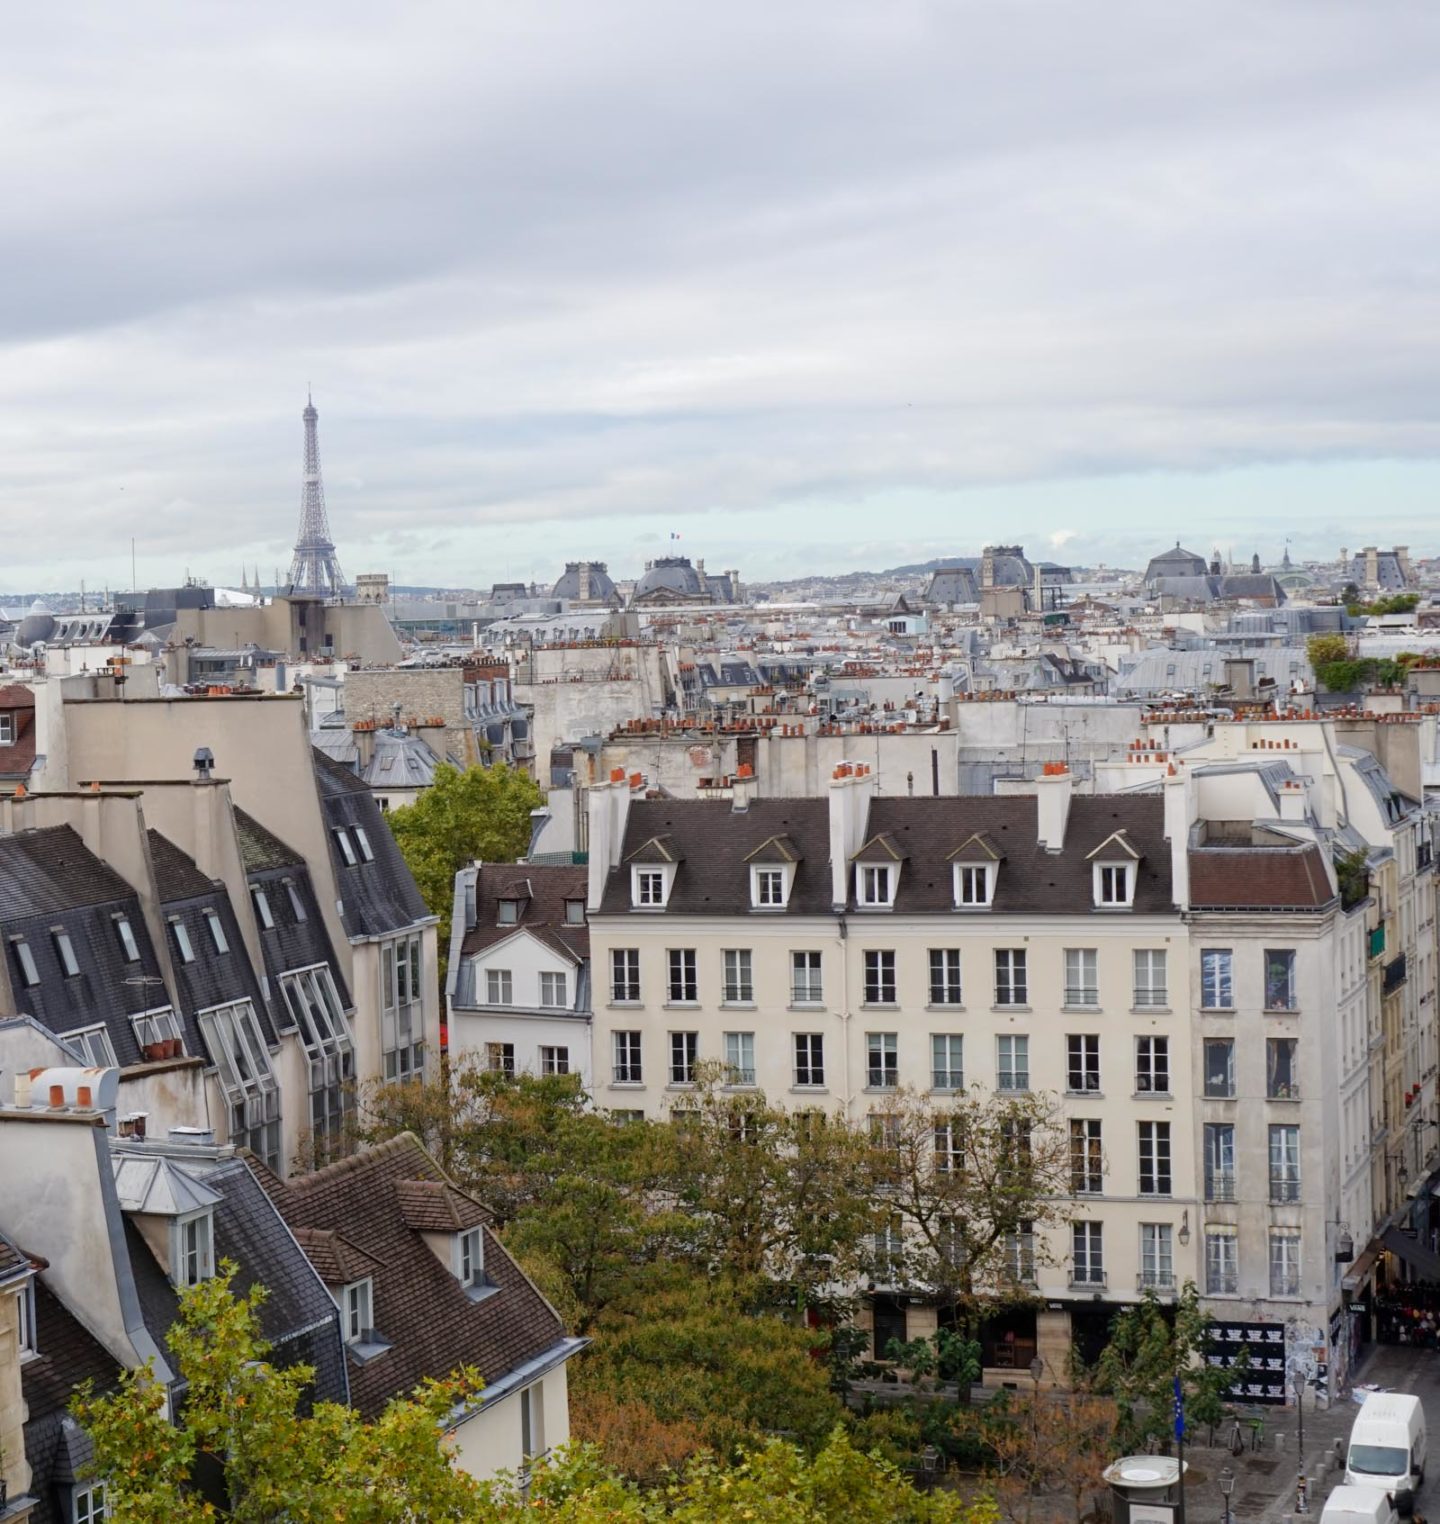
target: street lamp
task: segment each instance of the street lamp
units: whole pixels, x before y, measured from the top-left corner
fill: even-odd
[[[1230,1498],[1234,1488],[1236,1477],[1232,1468],[1227,1465],[1219,1472],[1218,1483],[1224,1502],[1224,1519],[1223,1524],[1231,1524]]]
[[[1301,1513],[1309,1513],[1307,1487],[1304,1472],[1304,1434],[1303,1397],[1307,1382],[1305,1373],[1297,1369],[1292,1374],[1292,1389],[1296,1397],[1298,1434],[1297,1438],[1297,1493],[1296,1512]]]

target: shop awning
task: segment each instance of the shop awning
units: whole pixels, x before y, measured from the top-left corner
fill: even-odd
[[[1360,1253],[1348,1268],[1342,1279],[1342,1289],[1347,1293],[1353,1294],[1361,1291],[1370,1277],[1379,1258],[1381,1250],[1380,1244],[1373,1239],[1370,1244]]]
[[[1387,1228],[1382,1235],[1382,1244],[1412,1267],[1423,1280],[1440,1281],[1440,1257],[1419,1243],[1415,1237],[1397,1228]]]

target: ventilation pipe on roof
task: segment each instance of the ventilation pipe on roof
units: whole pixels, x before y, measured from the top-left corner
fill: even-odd
[[[200,746],[194,753],[193,763],[196,783],[208,783],[212,781],[214,762],[213,751],[207,746]]]

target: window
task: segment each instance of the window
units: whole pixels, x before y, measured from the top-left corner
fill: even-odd
[[[318,1165],[338,1156],[346,1144],[346,1123],[355,1106],[355,1053],[353,1036],[330,967],[322,963],[282,974],[279,981],[287,1007],[297,1029],[309,1064],[310,1123],[311,1141]]]
[[[1301,1234],[1293,1230],[1272,1230],[1269,1236],[1270,1292],[1273,1297],[1298,1297],[1301,1293],[1300,1262]]]
[[[381,944],[382,1022],[382,1049],[384,1076],[387,1082],[404,1082],[422,1077],[424,1070],[422,963],[422,939],[419,933],[409,933]]]
[[[520,1398],[522,1454],[526,1462],[545,1454],[543,1381],[538,1381],[521,1390]]]
[[[373,1283],[370,1278],[344,1286],[340,1301],[343,1323],[344,1342],[349,1345],[366,1342],[366,1335],[373,1329]]]
[[[123,915],[117,915],[114,922],[124,961],[128,963],[139,961],[140,955],[137,942],[129,918]]]
[[[694,949],[671,949],[668,953],[668,970],[669,974],[668,995],[670,1003],[696,1003],[698,999],[698,983],[696,963],[696,953]]]
[[[869,1117],[869,1132],[872,1143],[887,1149],[898,1150],[901,1143],[901,1134],[900,1119],[897,1115],[882,1113],[871,1113]]]
[[[957,864],[955,868],[955,903],[957,908],[990,908],[993,896],[994,869],[988,866]]]
[[[1132,901],[1133,871],[1130,864],[1096,864],[1094,871],[1094,884],[1095,902],[1097,906],[1113,908],[1128,907]]]
[[[1064,954],[1065,968],[1064,1004],[1072,1006],[1080,1005],[1091,1006],[1099,1004],[1098,988],[1097,951],[1093,949],[1066,949]]]
[[[1134,1006],[1138,1009],[1165,1007],[1168,1003],[1167,972],[1167,952],[1162,949],[1136,949],[1133,954],[1134,988]]]
[[[639,959],[639,950],[634,948],[616,948],[611,950],[611,1000],[617,1003],[638,1003],[641,998]]]
[[[792,973],[792,1004],[820,1004],[823,999],[822,972],[822,954],[818,951],[797,951],[791,953]]]
[[[1267,1042],[1267,1097],[1273,1099],[1296,1100],[1300,1098],[1298,1066],[1298,1040],[1294,1038],[1269,1038]]]
[[[1142,1288],[1171,1289],[1175,1283],[1173,1256],[1173,1230],[1170,1224],[1141,1223],[1140,1228],[1140,1284]]]
[[[104,1025],[98,1024],[62,1034],[61,1039],[84,1054],[87,1066],[99,1068],[119,1067],[108,1031]]]
[[[959,949],[931,949],[929,953],[930,985],[930,1004],[935,1005],[960,1005],[962,1000],[961,985],[961,954]]]
[[[483,1241],[483,1231],[479,1226],[457,1233],[455,1247],[455,1272],[458,1280],[467,1288],[485,1285]]]
[[[539,1050],[541,1075],[565,1075],[570,1073],[569,1051],[567,1046],[550,1046],[542,1045]]]
[[[137,1043],[143,1051],[155,1044],[171,1041],[183,1041],[180,1024],[172,1007],[166,1006],[146,1012],[133,1014],[130,1019]]]
[[[1002,1035],[997,1038],[997,1089],[1003,1091],[1028,1091],[1030,1083],[1028,1060],[1028,1036]]]
[[[1232,952],[1228,949],[1204,949],[1201,954],[1201,1003],[1203,1009],[1220,1010],[1233,1009]]]
[[[229,945],[222,922],[218,914],[212,910],[208,910],[204,913],[212,943],[217,954],[223,955],[228,953]]]
[[[352,825],[351,831],[361,859],[367,863],[374,861],[374,854],[365,829],[359,825]]]
[[[933,1131],[936,1171],[943,1174],[960,1173],[964,1168],[964,1136],[962,1124],[954,1120],[935,1124]]]
[[[189,964],[195,961],[195,954],[187,928],[183,922],[175,918],[171,923],[173,938],[178,956],[182,964]]]
[[[1102,1224],[1095,1222],[1072,1222],[1072,1280],[1074,1284],[1103,1286],[1105,1282]]]
[[[1203,1134],[1205,1199],[1212,1202],[1226,1202],[1235,1200],[1235,1129],[1232,1123],[1206,1123]]]
[[[1232,1039],[1212,1039],[1206,1038],[1203,1045],[1204,1074],[1203,1079],[1204,1095],[1209,1098],[1233,1098],[1235,1094],[1234,1053],[1234,1043]]]
[[[995,964],[995,1003],[999,1006],[1025,1006],[1028,1000],[1026,953],[1025,949],[997,949],[994,954]]]
[[[22,937],[11,939],[22,982],[28,988],[39,986],[40,980],[32,951],[27,941]]]
[[[1298,1125],[1269,1126],[1270,1196],[1271,1202],[1294,1202],[1300,1200],[1300,1130]]]
[[[287,878],[282,882],[287,893],[288,900],[295,923],[302,924],[307,921],[307,914],[302,897],[294,880]]]
[[[1015,1282],[1022,1285],[1033,1285],[1036,1279],[1035,1264],[1035,1248],[1033,1223],[1021,1221],[1017,1232],[1007,1235],[1004,1243],[1005,1270]]]
[[[1238,1293],[1238,1272],[1237,1233],[1233,1227],[1208,1227],[1205,1236],[1205,1280],[1207,1295],[1232,1295]]]
[[[903,1261],[903,1234],[901,1222],[897,1216],[887,1221],[883,1228],[872,1235],[872,1251],[874,1258],[874,1275],[877,1280],[885,1284],[893,1284],[902,1273]],[[884,1358],[884,1350],[876,1352]]]
[[[56,930],[52,935],[57,957],[66,978],[79,976],[80,970],[70,935],[65,930]]]
[[[1099,1194],[1103,1192],[1103,1161],[1102,1124],[1099,1119],[1082,1119],[1072,1118],[1069,1123],[1070,1139],[1072,1191],[1076,1194]]]
[[[567,993],[567,975],[562,972],[542,972],[539,979],[540,987],[540,1004],[542,1008],[561,1009],[568,1008]]]
[[[13,713],[7,712],[0,712],[0,745],[13,745],[15,740],[15,717]]]
[[[670,1033],[670,1059],[669,1082],[673,1085],[688,1085],[694,1083],[696,1067],[698,1060],[698,1033],[693,1031],[678,1031]]]
[[[635,868],[632,887],[634,906],[642,908],[663,908],[666,901],[666,880],[667,876],[663,870],[650,868]]]
[[[518,923],[520,916],[520,902],[513,898],[504,898],[497,901],[497,925],[514,925]]]
[[[244,1000],[198,1012],[198,1021],[229,1110],[229,1142],[248,1148],[274,1170],[280,1167],[280,1097],[268,1050],[251,1001]]]
[[[755,1085],[754,1032],[725,1032],[724,1045],[726,1072],[726,1083],[733,1085]]]
[[[748,949],[728,949],[723,951],[723,1001],[731,1003],[752,1003],[754,999],[752,968],[752,952]]]
[[[34,1291],[34,1281],[32,1276],[16,1298],[18,1315],[17,1346],[22,1360],[38,1353],[37,1330]]]
[[[512,1003],[513,983],[511,970],[490,968],[486,970],[486,1003],[494,1005],[507,1005]]]
[[[194,1287],[214,1274],[213,1231],[213,1216],[207,1210],[191,1216],[177,1219],[173,1226],[171,1279],[176,1286],[182,1288]]]
[[[347,866],[356,866],[357,860],[355,851],[348,833],[344,828],[333,828],[332,835],[343,863]]]
[[[641,1084],[643,1076],[641,1054],[641,1033],[637,1030],[618,1030],[613,1033],[613,1084]]]
[[[1072,1035],[1067,1037],[1067,1090],[1073,1093],[1086,1092],[1098,1092],[1100,1088],[1100,1068],[1099,1037],[1094,1035]]]
[[[795,1087],[822,1087],[825,1083],[823,1033],[798,1033],[794,1035],[795,1057]]]
[[[1140,1122],[1138,1126],[1139,1189],[1141,1195],[1170,1195],[1172,1188],[1171,1163],[1171,1124],[1167,1122]]]
[[[252,901],[261,930],[273,929],[275,923],[267,894],[264,890],[257,886],[252,886],[251,891]]]
[[[957,1091],[964,1089],[963,1036],[955,1034],[932,1034],[932,1088],[936,1090]]]
[[[894,1089],[898,1083],[898,1038],[896,1033],[867,1033],[867,1089]]]
[[[1135,1088],[1137,1093],[1166,1094],[1170,1093],[1169,1039],[1165,1037],[1141,1037],[1136,1040],[1136,1077]]]
[[[758,867],[753,870],[753,905],[757,908],[784,908],[786,901],[786,872],[779,867]]]
[[[864,952],[864,986],[863,999],[866,1004],[894,1004],[897,1000],[895,966],[895,954],[893,950],[872,950]]]
[[[101,1524],[110,1517],[105,1483],[93,1483],[76,1488],[73,1500],[73,1524]]]
[[[1296,954],[1294,950],[1279,950],[1267,949],[1264,953],[1264,998],[1266,1011],[1295,1011],[1298,1006],[1296,986]]]
[[[577,898],[572,898],[565,901],[565,923],[571,925],[585,925],[585,900]]]
[[[516,1071],[515,1047],[513,1042],[492,1041],[485,1043],[486,1067],[489,1072],[503,1075],[509,1078],[514,1078]]]
[[[857,871],[858,897],[859,905],[867,907],[890,907],[893,902],[894,871],[888,866],[860,865]]]

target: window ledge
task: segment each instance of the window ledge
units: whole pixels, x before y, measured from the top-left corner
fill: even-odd
[[[825,1002],[821,1001],[811,1002],[807,1001],[793,1001],[785,1007],[789,1012],[822,1013],[826,1010]]]
[[[1288,1104],[1299,1104],[1304,1098],[1298,1095],[1290,1096],[1281,1096],[1267,1095],[1266,1100],[1273,1103]]]
[[[1078,1089],[1067,1087],[1063,1093],[1067,1098],[1104,1100],[1104,1092],[1098,1088],[1086,1088]]]
[[[1265,1006],[1262,1013],[1268,1016],[1277,1016],[1298,1015],[1302,1012],[1298,1006],[1290,1007],[1279,1007]]]
[[[1098,1001],[1091,1002],[1085,1001],[1078,1002],[1067,1002],[1060,1007],[1061,1012],[1070,1013],[1097,1014],[1102,1012],[1103,1008]]]
[[[935,1095],[951,1096],[965,1093],[966,1089],[965,1085],[953,1086],[945,1086],[931,1085],[929,1093]]]
[[[645,1007],[642,1001],[612,1000],[606,1004],[606,1009],[617,1009],[631,1011],[643,1011]]]
[[[492,1282],[481,1283],[462,1287],[469,1301],[477,1304],[487,1300],[499,1291],[499,1286]]]
[[[696,1087],[694,1081],[672,1081],[665,1084],[664,1089],[668,1092],[682,1091],[687,1092],[693,1091]]]
[[[863,1089],[863,1093],[869,1095],[894,1095],[898,1088],[898,1084],[891,1084],[873,1085],[867,1084]]]
[[[1173,1009],[1167,1005],[1142,1005],[1136,1004],[1131,1006],[1131,1014],[1136,1016],[1151,1015],[1173,1015]]]
[[[824,1095],[830,1093],[827,1085],[791,1085],[789,1093],[803,1095]]]
[[[1172,1091],[1144,1090],[1137,1090],[1132,1093],[1132,1099],[1142,1101],[1173,1101],[1174,1095]]]
[[[1021,1098],[1030,1097],[1033,1093],[1029,1085],[1008,1087],[997,1085],[995,1089],[995,1094],[1006,1097]]]
[[[691,1010],[700,1008],[701,1004],[698,1000],[669,1000],[662,1003],[662,1009],[668,1010],[675,1009]]]
[[[1224,1015],[1231,1016],[1236,1014],[1236,1007],[1232,1005],[1222,1006],[1205,1006],[1201,1005],[1200,1010],[1202,1015]]]
[[[378,1338],[372,1341],[360,1341],[346,1344],[346,1355],[360,1365],[366,1365],[389,1351],[393,1347],[389,1341]]]
[[[757,1003],[752,999],[747,1000],[723,1000],[720,1004],[720,1009],[737,1010],[757,1010]]]
[[[997,1003],[991,1007],[992,1013],[1003,1014],[1029,1014],[1034,1010],[1029,1004],[1007,1004]]]
[[[923,1008],[927,1011],[960,1014],[964,1014],[966,1009],[962,1002],[936,1002],[932,1000]]]
[[[610,1088],[634,1091],[642,1091],[646,1088],[643,1081],[628,1081],[612,1080]]]
[[[898,1001],[867,1001],[861,1001],[861,1009],[870,1010],[898,1011],[900,1007]]]

